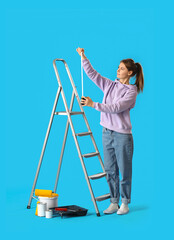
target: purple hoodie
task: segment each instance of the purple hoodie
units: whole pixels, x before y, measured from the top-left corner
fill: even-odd
[[[92,66],[88,59],[84,59],[82,62],[84,70],[89,78],[103,91],[104,95],[102,103],[94,102],[94,107],[96,110],[101,112],[100,121],[100,125],[111,130],[122,133],[132,133],[132,127],[130,119],[130,109],[134,107],[135,105],[137,94],[137,86],[129,84],[123,84],[117,79],[113,81],[100,75]]]

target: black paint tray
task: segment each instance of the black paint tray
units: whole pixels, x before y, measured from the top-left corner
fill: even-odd
[[[65,216],[85,216],[87,213],[88,209],[83,208],[75,205],[71,205],[67,206],[62,206],[51,208],[49,209],[53,211],[53,217],[59,215],[62,217]],[[56,210],[58,207],[58,209],[60,208],[64,208],[68,209],[66,211]]]

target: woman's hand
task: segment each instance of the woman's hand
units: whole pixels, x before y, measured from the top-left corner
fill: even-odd
[[[79,53],[80,57],[82,52],[82,60],[88,59],[87,58],[84,53],[84,48],[79,48],[79,47],[75,50]]]
[[[79,54],[81,57],[81,51],[84,55],[84,48],[82,48],[78,47],[76,50]]]
[[[82,103],[84,107],[85,106],[94,107],[94,103],[90,97],[86,97],[82,96],[82,98],[86,99],[85,100],[81,99],[81,105]]]

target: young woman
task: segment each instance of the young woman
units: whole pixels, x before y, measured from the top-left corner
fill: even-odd
[[[102,138],[104,158],[104,165],[107,176],[107,180],[109,187],[111,196],[110,200],[111,204],[104,212],[105,214],[109,214],[117,212],[117,214],[125,214],[129,212],[128,205],[131,201],[132,166],[133,148],[134,150],[132,131],[132,127],[130,119],[130,111],[135,105],[137,95],[141,90],[143,93],[144,83],[143,69],[140,63],[135,63],[133,59],[125,59],[121,60],[117,70],[117,78],[113,81],[100,75],[92,66],[86,57],[83,48],[77,48],[76,50],[80,56],[82,51],[82,62],[84,70],[89,78],[103,91],[104,95],[102,103],[95,102],[94,103],[90,97],[82,97],[86,100],[81,99],[82,106],[89,106],[101,112],[100,123],[103,127],[102,132]],[[131,77],[136,76],[135,84],[130,84],[129,82]],[[120,192],[121,194],[121,199],[122,203],[119,209],[119,204]],[[119,181],[119,171],[120,171],[122,179]]]

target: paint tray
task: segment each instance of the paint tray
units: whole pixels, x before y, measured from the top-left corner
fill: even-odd
[[[55,217],[59,215],[62,217],[65,216],[85,216],[87,213],[88,209],[83,208],[75,205],[71,205],[67,206],[62,206],[51,208],[49,209],[53,211],[53,217]]]

